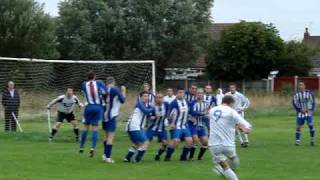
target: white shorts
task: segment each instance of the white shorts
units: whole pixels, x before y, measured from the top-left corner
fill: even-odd
[[[233,158],[237,156],[236,149],[235,147],[225,146],[210,146],[209,148],[211,153],[213,157],[213,161],[217,164],[228,160],[229,159]]]

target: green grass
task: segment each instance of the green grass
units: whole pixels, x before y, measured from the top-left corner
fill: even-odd
[[[180,162],[177,160],[181,149],[177,150],[172,162],[157,162],[153,161],[153,156],[158,146],[157,142],[153,142],[144,159],[144,162],[140,164],[126,164],[121,161],[127,150],[130,144],[129,139],[121,126],[118,130],[113,153],[113,157],[117,162],[114,164],[105,164],[100,161],[102,151],[101,138],[98,149],[97,156],[91,160],[87,154],[81,155],[78,154],[78,145],[73,142],[74,138],[69,124],[65,124],[57,136],[54,143],[50,144],[47,141],[47,127],[46,121],[39,122],[33,121],[31,122],[23,122],[24,133],[4,133],[1,129],[0,136],[0,180],[11,180],[15,179],[24,180],[86,180],[91,179],[98,180],[102,179],[117,180],[136,180],[140,179],[161,180],[173,179],[178,180],[196,179],[197,180],[218,180],[222,178],[216,176],[211,170],[213,166],[210,154],[206,154],[205,160],[201,161],[187,162]],[[309,139],[308,130],[303,131],[302,138],[302,145],[299,147],[294,146],[294,116],[288,116],[283,113],[274,114],[270,113],[266,114],[259,114],[253,113],[248,117],[254,126],[254,130],[251,136],[251,146],[247,149],[237,149],[241,160],[240,168],[236,171],[240,179],[249,180],[268,180],[273,179],[280,180],[311,180],[320,179],[320,163],[319,159],[320,151],[319,146],[309,147]]]

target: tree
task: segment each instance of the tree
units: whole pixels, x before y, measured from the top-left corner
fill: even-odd
[[[58,35],[60,44],[59,49],[63,58],[83,59],[153,59],[157,61],[158,70],[162,73],[163,68],[172,65],[186,66],[195,61],[199,54],[203,51],[203,47],[208,38],[208,29],[210,10],[213,0],[163,0],[159,1],[155,0],[98,0],[94,1],[88,0],[69,0],[60,3],[60,16],[58,20]]]
[[[288,41],[285,45],[284,51],[279,63],[278,67],[275,68],[280,71],[279,75],[284,76],[307,76],[310,70],[313,66],[312,61],[311,63],[311,58],[315,53],[316,51],[312,49],[306,44],[302,42],[292,41]]]
[[[33,0],[1,0],[0,3],[0,56],[19,57],[46,58],[57,58],[59,55],[56,50],[56,45],[57,45],[55,33],[54,19],[47,14],[45,14],[43,10],[43,6]]]
[[[232,80],[255,80],[264,78],[268,76],[269,72],[275,68],[279,62],[279,58],[282,54],[284,49],[284,44],[275,27],[271,24],[264,24],[260,22],[248,22],[242,21],[224,32],[221,38],[218,42],[215,42],[209,47],[207,59],[207,71],[212,79]]]

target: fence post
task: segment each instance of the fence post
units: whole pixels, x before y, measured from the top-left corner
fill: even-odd
[[[273,76],[271,79],[271,92],[274,92],[275,84],[275,78]]]
[[[299,76],[294,76],[294,90],[297,91],[298,77]]]
[[[318,90],[320,93],[320,76],[317,76],[318,80]]]

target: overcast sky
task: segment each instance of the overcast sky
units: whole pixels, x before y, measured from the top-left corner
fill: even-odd
[[[215,0],[214,6],[212,9],[212,16],[215,22],[239,22],[240,20],[253,21],[261,21],[265,23],[273,23],[280,32],[281,37],[286,40],[300,40],[302,39],[305,27],[309,27],[311,35],[320,35],[320,0]],[[45,11],[54,16],[58,16],[58,2],[61,0],[36,0],[45,4]]]

